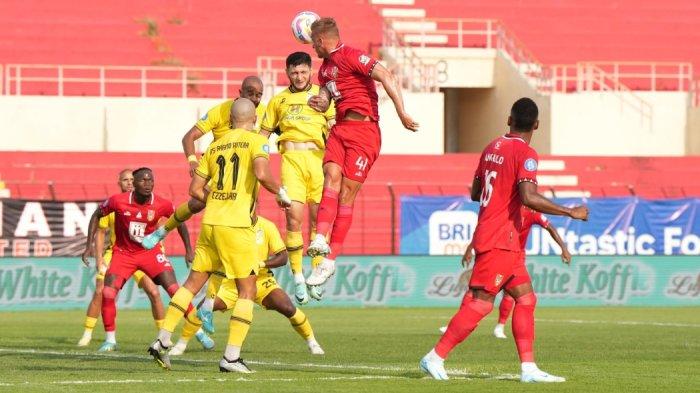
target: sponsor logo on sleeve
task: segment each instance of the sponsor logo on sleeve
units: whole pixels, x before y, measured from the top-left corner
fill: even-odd
[[[532,172],[537,170],[537,167],[538,165],[536,160],[532,158],[528,158],[525,162],[524,164],[524,168],[528,171]]]
[[[270,154],[269,153],[270,150],[269,145],[265,144],[263,146],[262,144],[262,149],[266,154]]]
[[[360,63],[364,65],[367,65],[370,61],[371,60],[369,56],[362,54],[364,55],[360,55],[359,60]]]
[[[202,116],[200,120],[203,121],[207,120],[208,116],[208,113],[205,113],[204,116]]]

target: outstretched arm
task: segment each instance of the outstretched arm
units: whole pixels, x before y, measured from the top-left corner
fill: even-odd
[[[393,74],[383,66],[377,62],[371,73],[371,78],[381,83],[394,104],[397,113],[404,127],[411,131],[418,131],[419,124],[412,119],[405,111],[404,104],[399,83]]]
[[[557,204],[551,201],[537,192],[537,185],[528,181],[523,181],[518,186],[520,198],[522,204],[534,210],[542,213],[569,217],[586,221],[588,218],[588,208],[585,206],[577,206],[573,208],[568,208]]]
[[[92,215],[89,222],[86,244],[86,247],[81,257],[82,261],[85,266],[89,266],[89,262],[88,258],[92,250],[93,252],[93,243],[97,229],[99,220],[102,216],[102,210],[98,207]]]
[[[561,258],[563,263],[567,264],[567,265],[571,263],[571,255],[568,249],[566,244],[560,236],[555,227],[551,223],[545,227],[545,228],[560,247],[562,251]]]
[[[288,196],[285,189],[279,185],[279,184],[274,178],[270,170],[268,159],[263,157],[254,158],[253,167],[255,175],[261,185],[270,192],[276,195],[276,199],[279,206],[283,208],[287,208],[291,205],[291,201]]]
[[[195,141],[204,135],[202,131],[196,126],[194,126],[182,137],[182,144],[184,153],[188,160],[190,169],[189,170],[190,176],[193,177],[194,175],[194,171],[198,165],[198,161],[196,156],[195,147]]]

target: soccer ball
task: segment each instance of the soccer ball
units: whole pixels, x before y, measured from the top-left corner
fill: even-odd
[[[302,11],[295,16],[292,21],[291,26],[293,34],[296,40],[301,43],[307,44],[311,44],[311,27],[312,23],[319,19],[320,19],[319,15],[313,12],[309,11]]]

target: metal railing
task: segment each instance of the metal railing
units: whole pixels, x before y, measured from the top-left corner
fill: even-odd
[[[256,68],[213,68],[146,66],[113,66],[8,64],[4,68],[4,95],[23,95],[96,96],[179,97],[183,98],[209,96],[226,98],[237,94],[236,90],[245,76],[258,74]]]
[[[538,91],[545,94],[555,91],[568,93],[577,91],[576,87],[582,86],[597,85],[604,81],[607,85],[606,91],[623,91],[627,94],[634,94],[634,91],[670,91],[668,90],[695,92],[698,82],[694,82],[692,64],[685,62],[585,62],[597,67],[595,72],[577,72],[572,75],[568,73],[562,76],[560,66],[544,66],[531,51],[509,30],[499,20],[489,19],[440,18],[402,18],[386,18],[387,24],[401,28],[399,34],[406,45],[417,47],[444,47],[497,49],[503,53]],[[563,84],[575,88],[556,90],[557,85]],[[563,79],[552,80],[552,75],[560,75]],[[693,99],[694,105],[700,105],[699,99]],[[584,80],[592,76],[595,80]],[[623,85],[629,89],[618,87]],[[579,65],[572,65],[575,69]]]
[[[401,83],[402,88],[408,91],[417,92],[433,92],[438,91],[439,87],[437,81],[437,73],[435,65],[425,63],[421,59],[410,46],[406,44],[398,32],[391,27],[388,23],[385,23],[383,34],[382,49],[382,53],[388,67],[397,77]]]

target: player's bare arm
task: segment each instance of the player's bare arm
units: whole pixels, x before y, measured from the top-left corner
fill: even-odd
[[[324,87],[320,87],[318,95],[311,96],[308,101],[308,105],[315,110],[322,113],[326,112],[330,106],[331,97],[330,92]]]
[[[276,195],[277,202],[280,207],[285,209],[291,206],[291,201],[288,196],[285,189],[279,185],[272,175],[269,165],[268,158],[258,157],[253,162],[254,173],[260,184],[270,192]]]
[[[462,266],[466,268],[471,262],[473,258],[473,246],[472,242],[470,242],[467,247],[463,256],[462,261],[461,259]]]
[[[288,254],[286,250],[283,250],[273,255],[267,259],[264,263],[265,267],[270,269],[279,267],[284,266],[287,262],[288,258]]]
[[[194,171],[197,167],[198,163],[196,156],[195,145],[195,141],[202,137],[204,134],[197,126],[193,126],[182,138],[182,144],[184,153],[188,160],[189,166],[190,167],[189,172],[191,177],[195,176],[194,175]]]
[[[107,231],[107,228],[99,228],[95,236],[95,248],[94,246],[95,253],[96,265],[96,269],[98,273],[104,273],[106,269],[104,258],[105,243],[105,239]]]
[[[405,111],[404,104],[399,83],[393,74],[382,65],[378,63],[373,69],[371,74],[371,78],[381,83],[394,104],[397,113],[404,127],[411,131],[418,131],[419,124],[410,117]]]
[[[482,187],[481,180],[478,178],[474,178],[472,184],[471,191],[470,189],[470,194],[471,200],[475,202],[479,202],[482,191]]]
[[[194,253],[191,245],[188,228],[185,223],[181,223],[177,228],[178,233],[182,241],[185,248],[185,261],[188,267],[190,266],[194,259]]]
[[[98,220],[103,216],[100,208],[98,207],[92,215],[89,222],[86,244],[86,247],[81,257],[82,260],[85,266],[89,266],[89,262],[88,258],[93,250],[93,243],[98,226]]]
[[[208,196],[208,190],[206,190],[206,186],[209,179],[202,177],[199,173],[195,173],[195,176],[192,177],[191,182],[189,188],[189,195],[193,198],[201,202],[206,204],[207,194]]]
[[[550,224],[545,228],[562,250],[561,258],[563,263],[567,264],[567,265],[571,263],[572,258],[566,244],[560,236],[555,227],[551,224]]]
[[[585,206],[577,206],[573,208],[568,208],[555,203],[538,193],[536,184],[528,181],[523,181],[518,185],[519,193],[522,204],[534,210],[542,213],[563,216],[567,216],[572,218],[586,221],[588,218],[588,208]]]

